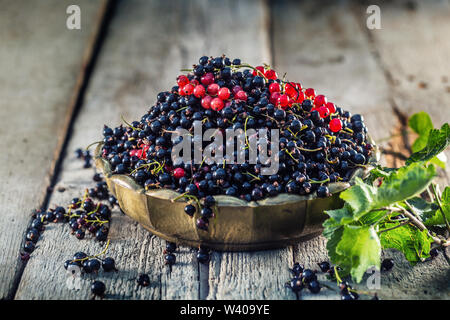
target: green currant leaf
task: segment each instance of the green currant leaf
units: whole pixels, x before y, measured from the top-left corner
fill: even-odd
[[[410,206],[412,209],[413,213],[417,216],[421,218],[421,219],[424,223],[426,226],[426,221],[431,218],[430,217],[434,216],[439,207],[436,203],[432,203],[428,202],[422,198],[420,197],[414,197],[405,201],[410,205],[408,207],[406,204],[402,203],[401,204],[405,209],[410,210]]]
[[[377,191],[376,200],[372,205],[374,208],[387,206],[400,201],[408,199],[423,191],[431,182],[435,175],[435,167],[433,166],[424,167],[422,163],[413,163],[413,164],[399,168],[398,170],[390,174],[389,177],[385,178],[382,184]]]
[[[428,140],[429,132],[434,128],[430,116],[425,112],[420,112],[413,115],[409,118],[408,124],[411,129],[419,135],[415,142],[413,143],[412,148],[412,152],[416,152],[423,149],[426,145]]]
[[[363,225],[372,225],[378,222],[385,216],[390,212],[386,210],[377,210],[375,211],[371,211],[368,213],[360,217],[358,221]]]
[[[426,230],[421,231],[415,227],[409,225],[405,225],[394,229],[380,233],[380,240],[383,248],[392,248],[400,251],[404,254],[406,259],[413,265],[429,257],[429,254],[433,241],[428,235]],[[385,223],[384,229],[392,228],[398,224],[395,223]]]
[[[371,227],[361,226],[363,227],[345,225],[343,228],[341,237],[335,248],[335,256],[340,262],[335,261],[336,264],[342,267],[346,270],[346,268],[350,267],[350,273],[352,277],[356,282],[360,282],[367,269],[373,266],[377,267],[379,270],[381,249],[380,241],[374,229]]]
[[[434,129],[430,130],[429,135],[426,146],[422,149],[414,153],[407,159],[406,164],[410,164],[416,162],[423,162],[428,161],[432,159],[446,149],[450,144],[450,127],[448,123],[446,123],[439,129]]]
[[[398,169],[393,168],[389,168],[380,166],[378,166],[376,167],[370,171],[368,177],[364,179],[365,182],[371,185],[372,185],[374,181],[378,178],[384,178],[388,177],[391,173],[396,171]]]
[[[351,207],[352,211],[353,219],[357,220],[367,213],[374,209],[381,208],[406,199],[410,198],[424,190],[432,180],[435,175],[435,170],[434,166],[425,167],[419,163],[415,163],[392,172],[384,178],[380,187],[374,187],[365,183],[359,177],[355,181],[355,185],[341,193],[340,197]],[[343,218],[348,220],[348,215]],[[335,214],[339,212],[332,212]]]
[[[446,155],[443,152],[439,154],[431,159],[430,162],[431,163],[440,167],[443,169],[447,168],[446,167],[447,159]]]
[[[434,203],[429,206],[431,207],[429,211],[425,212],[422,219],[424,224],[427,226],[444,226],[445,222],[441,211],[436,203]],[[447,186],[444,190],[441,199],[441,203],[443,212],[448,221],[450,221],[450,187]]]
[[[450,187],[448,186],[446,186],[443,192],[441,197],[441,201],[446,204],[450,204]]]
[[[351,208],[353,213],[353,219],[356,220],[365,213],[369,212],[370,210],[374,208],[374,204],[376,200],[377,194],[377,188],[374,187],[363,182],[360,178],[355,178],[355,185],[348,189],[344,191],[340,194],[340,198],[344,200]]]
[[[336,225],[341,225],[350,223],[354,221],[355,220],[350,205],[347,203],[345,203],[343,208],[332,210],[328,210],[324,212],[329,215]]]

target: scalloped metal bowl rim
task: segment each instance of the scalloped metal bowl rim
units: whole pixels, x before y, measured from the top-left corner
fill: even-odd
[[[133,180],[130,176],[122,174],[113,174],[108,161],[101,157],[101,148],[103,144],[101,143],[96,147],[95,156],[96,167],[100,168],[106,178],[112,179],[123,187],[133,190],[138,193],[142,193],[150,197],[171,201],[182,194],[173,190],[164,188],[147,191]],[[313,195],[303,196],[284,193],[273,197],[269,197],[259,201],[253,201],[249,202],[235,197],[223,195],[215,195],[214,197],[218,206],[224,205],[228,206],[247,207],[265,207],[316,199],[319,197]],[[374,151],[369,159],[367,168],[359,168],[354,171],[349,181],[344,183],[342,182],[329,183],[328,187],[332,195],[343,191],[351,186],[356,178],[366,176],[368,172],[379,160],[379,148],[374,144],[372,139],[368,135],[368,140],[374,147]],[[184,198],[175,201],[185,202]]]

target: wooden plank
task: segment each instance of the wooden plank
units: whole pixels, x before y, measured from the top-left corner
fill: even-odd
[[[392,90],[390,81],[377,58],[373,44],[364,29],[366,20],[365,8],[360,7],[356,15],[349,14],[354,10],[353,5],[343,2],[323,6],[311,2],[299,4],[293,2],[277,1],[274,7],[274,31],[275,65],[277,69],[289,70],[292,79],[299,79],[305,86],[317,88],[333,101],[354,113],[364,114],[369,131],[375,140],[384,138],[395,132],[390,129],[401,126],[399,118],[395,115],[394,108],[397,104],[394,99],[395,94]],[[433,261],[411,268],[399,252],[388,251],[383,254],[388,257],[393,257],[396,263],[394,270],[381,276],[382,290],[376,290],[381,298],[393,299],[406,298],[428,298],[445,297],[446,292],[442,292],[448,277],[445,271],[448,266],[442,255]],[[295,260],[317,270],[317,263],[327,259],[326,240],[322,237],[300,244],[294,250]],[[320,298],[339,299],[338,293],[325,289],[318,295],[304,294],[303,299]],[[386,34],[396,34],[398,38],[402,38],[404,33],[393,27]],[[394,40],[385,47],[385,52],[393,52]],[[390,13],[392,20],[398,22],[398,14]],[[406,28],[414,24],[406,19],[403,23]],[[368,291],[364,281],[357,288]],[[382,16],[384,29],[387,25],[384,10]],[[336,283],[324,281],[327,285],[336,288]],[[383,158],[382,162],[392,164],[391,160]],[[408,49],[414,50],[412,43]]]
[[[430,114],[435,126],[439,127],[450,119],[450,89],[449,80],[450,62],[447,58],[450,54],[450,44],[443,35],[450,33],[450,22],[448,18],[450,11],[450,1],[427,1],[427,3],[413,3],[406,1],[394,1],[389,3],[373,2],[381,7],[381,30],[366,31],[381,68],[384,72],[389,83],[393,106],[401,116],[406,118],[416,112],[425,111]],[[384,292],[386,297],[395,298],[448,299],[450,295],[450,289],[448,285],[450,278],[448,271],[449,265],[441,254],[433,261],[417,265],[411,268],[401,255],[390,252],[398,267],[393,270],[391,274],[386,275],[381,279],[386,285]],[[448,160],[446,170],[439,169],[437,181],[444,186],[450,184],[450,163]],[[406,146],[410,145],[415,137],[410,134],[404,142]],[[357,15],[362,15],[366,7],[359,7],[355,11]],[[444,153],[450,160],[450,149]],[[446,255],[450,254],[448,247]]]
[[[30,213],[33,209],[42,205],[67,129],[84,76],[87,64],[92,54],[92,49],[99,25],[99,14],[104,7],[105,1],[78,1],[82,19],[81,30],[67,30],[66,25],[66,8],[73,2],[69,1],[50,0],[48,1],[2,2],[0,16],[0,41],[4,50],[0,50],[0,118],[2,119],[0,147],[0,160],[2,164],[0,171],[0,215],[4,222],[0,226],[1,239],[0,246],[0,299],[12,297],[23,266],[19,256],[26,226],[30,221]]]
[[[231,1],[227,2],[205,1],[187,2],[175,1],[123,1],[118,4],[117,13],[110,26],[107,38],[88,89],[84,105],[76,122],[68,148],[70,152],[63,161],[62,172],[56,187],[63,186],[68,191],[51,195],[51,204],[64,204],[82,191],[90,182],[93,172],[81,169],[81,164],[75,160],[72,151],[99,139],[103,123],[118,125],[121,113],[127,119],[138,119],[154,101],[157,93],[170,87],[175,81],[180,69],[196,62],[201,55],[218,55],[225,53],[231,57],[241,57],[253,64],[268,60],[268,45],[264,26],[266,22],[264,8],[260,1]],[[185,248],[179,249],[176,254],[178,261],[170,274],[163,265],[162,250],[165,242],[151,235],[127,217],[114,212],[111,230],[111,244],[107,254],[117,260],[120,271],[114,274],[99,274],[107,286],[107,298],[134,299],[196,299],[206,297],[213,289],[208,287],[208,266],[198,266],[193,250]],[[68,227],[54,226],[45,232],[26,268],[16,295],[17,299],[86,299],[90,297],[88,288],[90,277],[83,278],[82,291],[72,291],[64,285],[67,277],[62,263],[76,252],[82,250],[89,253],[101,252],[99,244],[88,240],[78,241],[68,234]],[[213,263],[224,262],[219,266],[224,269],[230,268],[238,278],[244,261],[237,258],[245,255],[248,262],[260,261],[260,271],[270,275],[279,256],[244,254],[226,254],[214,253]],[[153,284],[146,288],[137,288],[135,278],[142,272],[149,273]],[[228,275],[224,272],[216,280],[223,283]],[[243,288],[249,287],[245,277],[241,282]],[[261,280],[256,279],[262,289],[266,284]],[[265,261],[273,259],[273,263],[268,265]]]
[[[354,114],[359,113],[364,115],[370,133],[374,139],[385,137],[390,133],[386,129],[396,121],[389,102],[388,84],[371,53],[365,35],[358,24],[349,13],[350,8],[347,3],[337,2],[329,3],[325,6],[314,2],[276,1],[273,6],[273,23],[274,63],[276,70],[280,73],[287,71],[287,78],[293,80],[301,82],[304,87],[313,87],[320,93],[324,94],[333,102]],[[319,270],[317,263],[328,260],[325,245],[326,241],[322,236],[294,246],[294,260],[304,264],[307,269]],[[302,299],[338,299],[339,295],[331,289],[323,288],[318,295],[314,295],[305,290],[302,294]],[[323,283],[335,289],[337,284],[328,281],[321,276]]]
[[[450,53],[450,43],[445,37],[450,31],[450,22],[448,18],[450,11],[450,1],[431,1],[413,6],[407,1],[395,1],[391,3],[378,3],[381,10],[381,23],[382,29],[371,31],[367,29],[367,34],[377,54],[381,67],[387,76],[395,108],[406,117],[420,111],[425,111],[430,114],[435,126],[439,127],[444,123],[450,121],[450,62],[448,58]],[[446,172],[440,171],[440,182],[448,185],[450,181],[450,166],[448,163]],[[358,11],[362,15],[365,8],[361,7]],[[450,150],[447,150],[446,155],[450,160]],[[410,137],[408,143],[412,143],[414,137]]]

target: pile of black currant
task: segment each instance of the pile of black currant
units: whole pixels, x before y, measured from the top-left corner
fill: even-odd
[[[242,63],[240,59],[231,60],[224,56],[214,58],[203,56],[186,75],[178,75],[176,86],[157,95],[157,101],[140,120],[113,128],[104,126],[103,133],[102,157],[108,160],[114,173],[130,175],[138,183],[147,189],[170,188],[196,202],[203,201],[202,216],[197,222],[198,228],[206,230],[208,226],[208,219],[213,216],[214,195],[222,194],[237,197],[249,201],[256,201],[282,193],[289,193],[303,195],[315,193],[320,197],[328,197],[330,193],[327,186],[328,182],[347,181],[357,167],[365,166],[374,148],[367,140],[367,130],[362,116],[345,111],[311,88],[304,89],[300,83],[279,79],[276,72],[267,65],[255,67]],[[279,152],[272,158],[279,162],[279,171],[272,175],[261,175],[261,164],[215,164],[173,163],[171,157],[173,145],[171,134],[180,128],[193,132],[194,121],[201,121],[203,132],[208,129],[224,130],[230,128],[235,130],[262,129],[279,129]],[[247,141],[247,147],[233,152],[236,161],[239,152],[249,160],[249,146]],[[193,216],[196,207],[189,205],[184,209],[188,215]],[[211,142],[203,142],[203,148]],[[224,141],[224,149],[229,141]]]

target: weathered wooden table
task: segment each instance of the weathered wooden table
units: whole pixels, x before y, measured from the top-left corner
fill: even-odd
[[[450,120],[450,18],[449,1],[430,1],[418,3],[402,1],[381,3],[381,30],[371,30],[366,27],[367,4],[349,2],[309,3],[294,1],[121,1],[113,5],[105,0],[2,1],[0,16],[0,150],[0,217],[0,297],[10,299],[89,299],[90,277],[84,275],[81,291],[67,289],[63,262],[78,251],[96,253],[102,250],[97,242],[87,240],[79,241],[69,234],[67,225],[49,225],[27,265],[20,262],[19,253],[32,209],[67,203],[92,183],[93,169],[85,170],[72,151],[100,139],[102,124],[117,125],[122,114],[127,119],[138,119],[155,100],[156,94],[172,85],[181,68],[188,67],[203,54],[237,56],[252,64],[269,63],[280,73],[323,92],[334,102],[364,116],[372,136],[386,148],[398,152],[407,152],[409,145],[408,137],[404,135],[408,115],[421,110],[429,112],[436,126]],[[170,273],[163,263],[164,241],[150,234],[129,218],[115,210],[110,233],[111,243],[108,254],[116,259],[120,272],[98,276],[107,286],[109,299],[295,299],[295,295],[283,286],[291,278],[288,269],[296,260],[316,269],[316,263],[327,259],[324,238],[320,237],[282,250],[234,253],[214,252],[209,265],[198,264],[193,249],[179,247],[176,264]],[[450,298],[450,268],[442,254],[433,260],[411,267],[399,253],[389,251],[382,253],[396,260],[392,272],[382,274],[379,297],[399,299]],[[75,3],[81,8],[81,30],[66,29],[66,7]],[[339,299],[337,291],[324,288],[319,295],[303,294],[302,299]],[[137,288],[135,278],[141,273],[148,273],[153,281],[149,288]],[[384,164],[399,166],[402,160],[388,154],[383,159]],[[440,182],[449,184],[450,173],[439,170]]]

